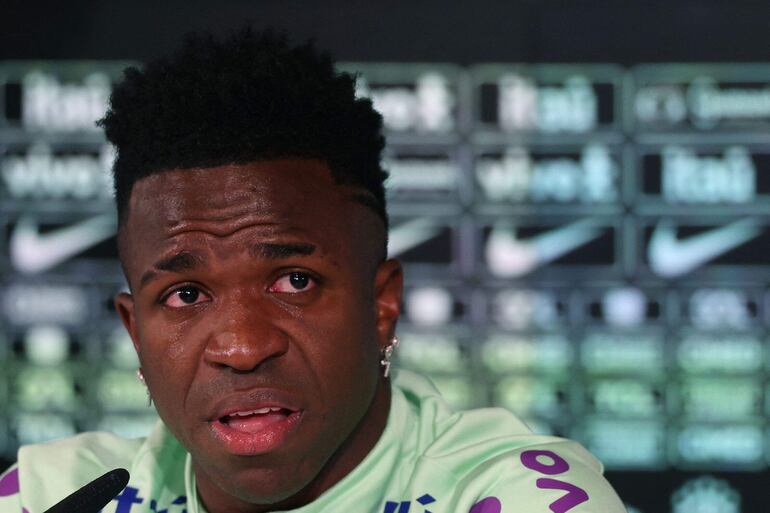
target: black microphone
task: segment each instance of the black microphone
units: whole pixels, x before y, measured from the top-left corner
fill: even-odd
[[[43,513],[97,513],[125,488],[129,480],[129,472],[121,467],[108,472],[82,487]]]

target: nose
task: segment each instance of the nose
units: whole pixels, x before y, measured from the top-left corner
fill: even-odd
[[[210,336],[204,352],[204,359],[212,365],[230,368],[237,371],[246,372],[254,370],[269,361],[278,358],[288,351],[287,335],[271,322],[270,316],[254,307],[254,301],[237,301],[223,310],[220,316],[221,321],[216,325]]]

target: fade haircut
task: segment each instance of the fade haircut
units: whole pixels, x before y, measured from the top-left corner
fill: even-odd
[[[382,117],[374,110],[370,100],[355,97],[355,75],[337,72],[328,53],[317,51],[312,42],[294,46],[290,44],[286,35],[272,30],[259,32],[247,27],[220,41],[208,33],[188,33],[182,46],[175,54],[147,63],[143,69],[129,67],[111,95],[109,109],[99,124],[117,151],[113,172],[119,227],[125,222],[132,188],[142,178],[169,170],[213,167],[279,158],[307,158],[320,160],[328,166],[335,182],[360,188],[356,198],[375,211],[387,226],[384,185],[387,174],[381,167],[381,155],[385,142],[382,133]]]

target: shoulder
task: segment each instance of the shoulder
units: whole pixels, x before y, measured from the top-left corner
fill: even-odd
[[[416,419],[415,430],[420,440],[416,450],[425,457],[437,459],[449,456],[461,458],[466,456],[471,458],[482,450],[489,456],[509,450],[513,447],[530,444],[537,438],[525,424],[512,413],[502,408],[484,408],[457,412],[453,411],[429,380],[412,372],[400,370],[395,374],[394,385],[397,394],[406,400],[398,400],[397,405],[406,404]]]
[[[45,510],[88,482],[114,468],[126,466],[126,461],[130,461],[130,452],[138,450],[137,441],[124,440],[107,433],[89,433],[52,442],[23,446],[19,450],[17,463],[0,475],[0,511],[4,513],[22,513]]]
[[[18,452],[18,477],[20,488],[20,502],[30,511],[43,511],[94,479],[115,468],[129,468],[133,458],[143,445],[143,439],[125,439],[110,433],[98,432],[91,432],[64,439],[44,443],[22,446]]]
[[[506,410],[488,409],[460,413],[452,426],[444,432],[423,455],[430,459],[433,467],[450,470],[455,489],[473,503],[467,510],[461,506],[457,511],[476,513],[494,513],[512,509],[512,504],[522,510],[582,513],[601,511],[605,513],[621,513],[626,510],[615,492],[602,474],[603,468],[600,462],[578,443],[562,438],[538,435],[516,429],[520,422]]]
[[[64,439],[38,444],[22,446],[19,450],[16,468],[20,499],[21,503],[30,511],[43,511],[81,487],[114,468],[126,468],[131,474],[130,486],[141,483],[144,489],[155,472],[163,472],[163,466],[172,464],[174,468],[183,468],[185,453],[159,422],[149,437],[130,439],[105,432],[90,432]],[[180,472],[179,481],[183,479]]]
[[[406,386],[413,395],[413,403],[420,413],[420,431],[433,431],[429,443],[422,445],[416,475],[426,489],[443,490],[444,500],[452,500],[451,510],[460,513],[495,513],[515,509],[563,513],[595,512],[618,513],[626,511],[615,492],[603,476],[601,463],[578,443],[562,438],[533,434],[529,428],[511,412],[500,408],[488,408],[457,412],[451,411],[431,386],[418,377],[406,375]]]
[[[22,446],[18,453],[18,465],[23,468],[31,468],[44,465],[51,471],[66,470],[85,465],[108,470],[117,465],[129,463],[145,443],[146,438],[129,439],[120,437],[114,434],[105,432],[88,432],[67,438],[44,443]]]
[[[18,465],[13,465],[0,475],[0,510],[4,513],[22,513],[23,509],[20,499],[19,490]]]
[[[605,513],[620,513],[625,511],[623,504],[602,474],[602,465],[579,444],[565,439],[532,435],[508,437],[503,435],[494,441],[477,443],[474,454],[468,449],[461,461],[456,461],[453,455],[444,452],[436,461],[439,466],[453,469],[456,489],[460,490],[476,504],[486,504],[485,508],[479,507],[478,511],[490,512],[510,510],[513,504],[524,510],[581,513],[601,511]],[[448,458],[454,460],[451,465],[447,463]],[[477,513],[473,508],[466,510]]]
[[[19,449],[17,462],[19,469],[22,493],[26,490],[52,488],[73,491],[108,471],[118,467],[127,468],[144,444],[145,439],[126,439],[107,432],[88,432],[64,439],[43,443],[23,446]]]

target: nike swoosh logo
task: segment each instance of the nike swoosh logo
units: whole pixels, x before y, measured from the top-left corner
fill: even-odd
[[[678,239],[676,235],[676,228],[672,222],[667,220],[660,221],[653,231],[648,246],[648,259],[651,270],[660,276],[670,278],[681,276],[690,272],[707,262],[758,236],[762,230],[753,219],[746,218],[724,226],[691,236],[685,239]]]
[[[584,219],[568,225],[556,228],[523,240],[518,238],[514,227],[502,225],[494,226],[488,238],[485,250],[486,261],[491,273],[497,276],[509,278],[523,276],[546,264],[555,260],[594,239],[598,238],[603,232],[602,227],[595,221],[591,219]]]
[[[432,238],[439,234],[443,228],[431,219],[423,218],[417,218],[392,228],[389,233],[388,244],[388,256],[393,257],[398,256]]]
[[[111,214],[103,214],[72,225],[60,228],[43,234],[39,234],[37,222],[30,216],[20,217],[11,235],[9,243],[10,260],[13,267],[20,272],[26,274],[34,274],[44,272],[62,263],[75,255],[115,234],[116,230],[115,216]]]

